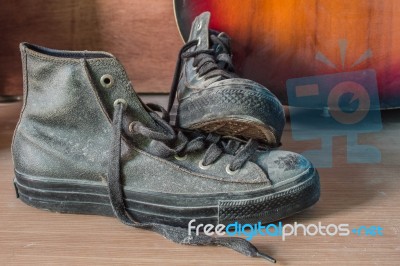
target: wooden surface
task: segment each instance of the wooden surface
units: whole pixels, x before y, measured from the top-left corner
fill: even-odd
[[[22,95],[22,88],[21,67],[19,50],[18,46],[21,41],[30,42],[51,48],[73,50],[105,50],[115,55],[124,65],[137,90],[143,92],[169,92],[178,52],[183,43],[180,37],[175,21],[172,0],[71,0],[38,0],[34,1],[18,0],[12,1],[1,1],[0,8],[0,30],[2,38],[0,45],[0,79],[2,83],[0,87],[0,95]]]
[[[233,251],[219,247],[191,247],[174,244],[153,233],[124,226],[115,218],[95,216],[52,213],[30,207],[16,199],[12,183],[13,177],[13,166],[10,151],[10,146],[13,130],[17,120],[20,104],[0,105],[0,265],[270,265],[263,260],[245,257]],[[334,138],[334,168],[320,169],[321,183],[321,199],[315,206],[293,217],[283,220],[283,223],[292,223],[317,224],[320,220],[324,225],[346,223],[352,226],[377,225],[383,227],[384,236],[378,237],[355,236],[341,237],[304,236],[290,237],[284,242],[278,238],[257,236],[252,242],[263,251],[268,253],[278,259],[278,265],[400,265],[400,139],[399,134],[400,126],[400,111],[385,111],[383,115],[384,127],[382,133],[368,134],[361,138],[361,142],[376,145],[382,151],[382,162],[378,164],[360,165],[346,163],[344,138]],[[291,139],[290,124],[284,130],[284,149],[294,150],[299,152],[313,146],[318,147],[318,142],[295,142]],[[165,105],[166,98],[153,98],[145,97],[145,101],[151,100]]]

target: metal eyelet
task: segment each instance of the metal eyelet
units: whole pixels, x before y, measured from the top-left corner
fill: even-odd
[[[114,79],[111,75],[107,74],[104,75],[100,78],[100,82],[103,87],[106,88],[110,88],[114,83]]]
[[[128,108],[127,107],[127,102],[123,99],[118,99],[114,101],[114,107],[115,107],[120,104],[122,104],[124,109]]]
[[[197,46],[200,46],[201,42],[201,38],[198,38],[198,41]]]
[[[237,171],[238,173],[240,169],[239,169],[232,171],[230,168],[230,164],[228,164],[225,169],[226,171],[229,175],[233,175],[237,173]]]
[[[182,156],[176,155],[174,155],[174,158],[179,161],[183,161],[187,159],[187,154],[185,154],[185,155],[181,157]]]
[[[200,21],[197,26],[197,30],[200,30],[202,26],[202,21]]]
[[[198,165],[200,169],[205,170],[210,168],[211,167],[211,163],[210,165],[205,165],[203,164],[203,160],[200,160]]]
[[[136,122],[131,122],[128,127],[129,132],[133,133],[135,130],[134,131],[134,126]]]

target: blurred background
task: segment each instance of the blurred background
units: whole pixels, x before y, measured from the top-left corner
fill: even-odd
[[[171,82],[178,52],[183,43],[175,21],[172,0],[149,1],[131,0],[51,0],[14,0],[12,1],[1,1],[0,8],[0,30],[2,37],[0,44],[0,79],[2,83],[0,87],[0,96],[4,99],[11,99],[15,96],[22,95],[22,73],[19,50],[18,46],[20,42],[30,42],[51,48],[73,50],[102,50],[112,53],[121,61],[133,83],[136,91],[144,93],[157,92],[169,92]]]

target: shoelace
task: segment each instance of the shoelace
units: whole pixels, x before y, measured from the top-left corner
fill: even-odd
[[[193,40],[188,42],[181,48],[177,62],[168,104],[168,112],[170,112],[175,99],[180,76],[181,68],[183,59],[194,57],[193,65],[197,70],[199,77],[204,77],[205,80],[215,77],[220,77],[220,79],[227,79],[236,77],[231,57],[230,44],[229,37],[224,33],[219,33],[209,29],[212,49],[199,50],[193,51],[187,51],[198,44],[199,40]]]
[[[153,119],[163,130],[163,132],[155,131],[147,127],[140,122],[136,121],[130,123],[128,135],[133,137],[136,133],[151,139],[148,149],[148,152],[156,156],[164,158],[175,156],[184,157],[186,154],[207,149],[201,162],[204,167],[214,163],[224,153],[234,155],[232,160],[227,167],[227,171],[234,172],[240,169],[256,151],[260,144],[256,140],[250,139],[243,145],[236,139],[224,139],[219,135],[211,133],[207,135],[193,131],[186,131],[187,136],[183,133],[183,129],[180,129],[177,134],[174,129],[169,124],[169,115],[163,107],[155,104],[146,104],[149,110],[149,114]],[[163,113],[161,118],[155,111]]]
[[[116,217],[123,223],[132,227],[144,229],[156,232],[168,239],[176,243],[190,245],[200,245],[223,246],[234,250],[247,256],[263,258],[275,264],[275,259],[265,254],[258,251],[256,247],[246,240],[238,237],[222,237],[216,238],[202,234],[198,235],[188,235],[187,229],[156,223],[141,223],[133,219],[128,212],[125,204],[121,176],[121,146],[123,127],[123,119],[126,107],[123,103],[119,102],[114,107],[113,121],[112,124],[113,130],[112,143],[110,151],[111,156],[108,171],[108,187],[110,200],[113,211]],[[170,135],[152,131],[139,123],[133,124],[134,129],[139,130],[140,134],[147,135],[161,139],[170,141],[172,134]],[[164,120],[160,118],[157,114],[150,112],[154,120],[166,127],[166,131],[171,133],[175,130]],[[186,142],[183,146],[188,147],[190,142]],[[193,143],[200,141],[196,140]],[[175,149],[176,152],[180,149]]]

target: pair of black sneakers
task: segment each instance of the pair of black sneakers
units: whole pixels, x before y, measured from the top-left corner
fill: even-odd
[[[276,97],[256,82],[239,78],[234,74],[228,36],[208,29],[209,13],[204,13],[194,20],[189,42],[182,48],[172,88],[168,110],[156,104],[144,104],[135,93],[123,67],[114,56],[106,52],[70,51],[55,50],[25,43],[21,44],[24,85],[24,103],[20,119],[14,134],[12,149],[16,176],[14,182],[18,197],[29,205],[51,211],[115,216],[127,225],[154,231],[177,243],[193,245],[219,245],[228,247],[249,256],[260,257],[273,261],[275,260],[260,252],[245,239],[230,237],[214,237],[207,234],[196,235],[187,230],[188,224],[207,224],[224,226],[237,222],[243,224],[269,223],[297,213],[314,204],[319,198],[319,180],[317,171],[307,159],[295,153],[275,149],[279,144],[285,120],[282,107]],[[175,101],[177,105],[177,118],[174,127],[170,124],[169,113]]]

